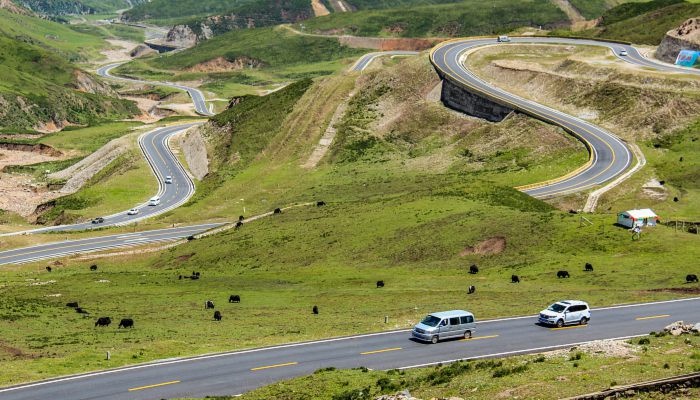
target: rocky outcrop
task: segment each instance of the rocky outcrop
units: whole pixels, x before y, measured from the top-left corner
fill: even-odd
[[[169,30],[166,41],[173,44],[177,43],[179,47],[190,47],[197,43],[207,40],[214,36],[230,31],[240,29],[249,29],[288,23],[296,23],[315,16],[310,1],[307,7],[299,7],[299,2],[292,0],[277,0],[240,6],[225,14],[212,16],[184,25],[178,25]]]
[[[190,171],[196,179],[201,180],[209,173],[209,161],[207,153],[206,143],[199,129],[190,129],[180,140],[180,146]]]
[[[35,13],[49,16],[66,15],[95,14],[96,10],[78,1],[72,0],[62,0],[58,1],[54,0],[19,0],[18,3],[30,10],[34,11]]]
[[[187,25],[176,25],[169,31],[166,36],[165,43],[178,47],[186,47],[184,48],[193,47],[198,41],[198,37],[191,28]]]
[[[148,46],[147,46],[143,44],[140,44],[130,51],[129,55],[133,58],[138,58],[150,55],[158,53],[157,52],[157,51]]]
[[[675,62],[677,56],[681,50],[693,50],[700,51],[700,17],[695,17],[686,21],[678,28],[668,31],[661,43],[658,47],[655,54],[656,58],[668,62]]]
[[[197,64],[187,69],[190,72],[223,72],[247,69],[256,69],[262,67],[263,63],[259,60],[245,56],[240,56],[231,61],[223,57],[219,57],[202,63]]]
[[[696,324],[686,324],[682,321],[677,321],[669,325],[664,328],[664,332],[666,332],[674,336],[678,336],[683,334],[687,334],[697,332],[700,328],[700,323]]]
[[[0,9],[4,9],[10,12],[15,14],[26,15],[31,15],[32,13],[28,10],[15,4],[12,0],[0,0]]]
[[[48,175],[49,179],[60,180],[66,180],[65,185],[61,188],[59,192],[64,195],[74,193],[84,186],[87,181],[107,166],[118,157],[127,152],[129,147],[128,138],[122,137],[111,141],[90,155],[79,162],[61,171]]]
[[[71,86],[74,89],[86,93],[99,94],[112,97],[117,97],[117,93],[108,85],[97,80],[91,75],[81,70],[77,69],[73,71],[73,82]]]

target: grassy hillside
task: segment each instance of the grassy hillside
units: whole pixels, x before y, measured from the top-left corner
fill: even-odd
[[[265,0],[240,5],[230,9],[221,15],[199,19],[192,20],[186,23],[194,33],[201,37],[205,26],[212,34],[217,35],[236,29],[245,29],[253,27],[260,27],[297,22],[310,18],[314,15],[309,0]]]
[[[380,9],[397,8],[420,5],[429,5],[453,3],[458,2],[462,0],[347,0],[346,2],[352,7],[357,10],[368,9]]]
[[[608,10],[623,3],[634,2],[644,2],[648,0],[568,0],[586,19],[594,19],[600,17]]]
[[[0,33],[16,40],[46,48],[58,53],[70,62],[81,61],[98,57],[99,50],[105,46],[104,40],[99,37],[78,32],[65,25],[34,17],[10,13],[4,9],[0,9]]]
[[[577,36],[586,36],[627,41],[639,44],[658,45],[667,31],[677,27],[688,18],[695,17],[700,14],[700,3],[694,1],[672,0],[654,0],[647,2],[633,2],[620,5],[609,10],[602,15],[602,21],[599,27],[589,30],[572,33]],[[573,34],[569,31],[557,30],[552,34],[559,35]]]
[[[432,36],[436,37],[482,35],[506,32],[522,26],[550,26],[568,21],[566,15],[549,0],[520,0],[516,2],[505,0],[496,0],[489,2],[489,7],[484,7],[483,2],[478,0],[467,0],[454,3],[422,6],[401,7],[393,9],[360,11],[351,13],[337,13],[303,22],[308,32],[322,32],[345,33],[361,36],[401,36],[405,37]]]
[[[154,0],[149,2],[145,2],[124,13],[123,18],[130,21],[140,21],[149,20],[153,21],[164,20],[174,21],[178,20],[185,21],[194,18],[223,13],[237,6],[245,4],[252,4],[256,0]]]
[[[167,56],[143,61],[134,61],[117,69],[118,73],[145,77],[149,79],[166,80],[182,80],[205,79],[204,88],[226,97],[252,92],[269,87],[274,84],[283,83],[305,78],[332,74],[344,68],[357,57],[368,51],[342,46],[333,38],[301,36],[280,28],[260,28],[260,29],[232,31],[204,42],[193,48]],[[244,66],[208,72],[206,64],[199,70],[197,65],[221,58],[232,63],[242,61]],[[249,62],[255,62],[256,68],[244,67]]]
[[[15,0],[15,2],[37,13],[52,16],[56,16],[74,14],[93,14],[112,13],[118,10],[130,8],[130,3],[135,4],[144,3],[146,0],[131,0],[130,2],[125,0],[64,0],[60,1],[50,0]]]
[[[559,176],[587,159],[582,146],[559,130],[521,115],[496,124],[462,116],[425,97],[439,83],[426,57],[385,61],[385,66],[357,75],[331,76],[297,83],[263,98],[245,97],[239,105],[219,116],[201,132],[209,146],[213,170],[198,186],[194,201],[157,219],[164,224],[209,220],[230,220],[242,214],[252,216],[280,206],[325,200],[326,207],[298,207],[227,232],[192,241],[170,250],[98,260],[98,273],[86,268],[95,261],[63,260],[49,276],[44,263],[1,269],[2,293],[0,328],[5,333],[0,360],[9,372],[0,377],[2,384],[168,357],[409,326],[429,310],[463,308],[465,303],[481,318],[530,313],[562,295],[581,297],[596,305],[676,297],[685,292],[684,277],[695,267],[686,260],[700,256],[696,236],[678,233],[662,226],[645,232],[641,241],[632,241],[628,231],[614,227],[614,214],[589,215],[594,227],[579,228],[579,218],[513,190],[512,185]],[[354,92],[337,124],[338,137],[316,169],[301,169],[327,127],[332,114]],[[76,300],[94,316],[134,317],[136,328],[116,334],[117,328],[95,330],[92,318],[85,319],[63,305]],[[213,299],[225,317],[221,323],[211,322],[211,313],[200,308],[203,299]],[[489,239],[501,244],[482,253],[471,248]],[[242,295],[242,303],[230,306],[225,300],[233,293]],[[556,270],[569,269],[572,279],[556,280]],[[201,280],[177,279],[193,271],[201,271]],[[475,283],[478,295],[466,298],[465,287]],[[473,262],[482,270],[476,277],[465,272]],[[594,263],[595,273],[581,273],[585,262]],[[520,274],[523,283],[513,286],[509,275]],[[322,312],[314,318],[309,309],[317,304]],[[94,356],[110,349],[112,360]],[[388,285],[377,291],[374,282],[381,279]],[[639,279],[639,264],[645,265],[645,279]],[[383,324],[383,316],[389,315],[391,324]]]
[[[53,123],[60,125],[66,122],[77,124],[85,124],[108,118],[123,118],[138,112],[133,103],[96,93],[87,93],[76,90],[79,78],[91,81],[89,76],[67,62],[60,56],[36,46],[19,41],[0,34],[0,73],[3,78],[0,82],[0,100],[4,106],[0,109],[0,130],[15,129],[30,129],[46,123]]]

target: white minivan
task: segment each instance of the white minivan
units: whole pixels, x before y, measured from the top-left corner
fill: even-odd
[[[509,37],[504,35],[502,35],[498,37],[497,41],[501,43],[509,42],[511,41]]]
[[[156,196],[155,196],[150,199],[149,200],[148,205],[151,206],[156,206],[160,204],[160,197]]]
[[[475,331],[476,327],[475,319],[473,314],[467,311],[459,310],[451,310],[453,311],[437,312],[428,315],[412,329],[412,336],[417,339],[430,342],[434,344],[441,340],[448,338],[471,338]]]
[[[555,325],[558,327],[562,327],[566,325],[577,324],[583,325],[587,324],[591,317],[589,305],[585,302],[576,300],[566,300],[562,301],[559,301],[551,305],[546,309],[541,311],[539,315],[538,322],[542,324],[551,325]]]

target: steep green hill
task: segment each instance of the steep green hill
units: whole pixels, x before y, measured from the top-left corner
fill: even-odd
[[[153,21],[164,20],[175,20],[186,21],[198,17],[203,17],[216,14],[220,14],[241,5],[250,4],[254,4],[256,0],[155,0],[138,5],[130,10],[126,11],[122,16],[123,19],[130,21],[140,21],[149,20]]]
[[[456,3],[403,7],[391,9],[366,10],[349,13],[337,13],[303,22],[307,31],[323,33],[327,32],[352,34],[359,36],[400,36],[405,37],[434,36],[441,37],[492,34],[506,32],[522,26],[549,26],[566,23],[568,20],[565,14],[549,0],[492,0],[486,8],[482,0],[464,0]]]
[[[145,0],[66,0],[13,0],[18,4],[31,10],[36,13],[52,17],[65,15],[82,14],[90,14],[113,13],[118,10],[130,8],[130,3],[137,4],[145,2]]]
[[[16,14],[0,8],[0,33],[10,38],[47,49],[59,54],[71,62],[97,58],[100,49],[106,45],[101,37],[78,32],[69,26],[30,16]]]
[[[583,32],[572,32],[563,30],[553,31],[554,35],[563,35],[572,34],[578,36],[585,36],[628,41],[639,44],[658,45],[667,31],[677,27],[687,19],[700,15],[700,2],[694,1],[672,0],[655,0],[647,2],[622,4],[607,11],[603,14],[600,26]]]
[[[215,36],[232,30],[255,27],[261,27],[302,21],[312,17],[313,13],[310,2],[306,0],[264,0],[253,3],[243,4],[229,10],[221,15],[192,20],[186,23],[195,34],[201,37],[205,28]]]
[[[115,99],[109,88],[93,80],[90,75],[70,64],[63,56],[41,47],[41,41],[37,45],[30,37],[20,36],[19,40],[0,31],[0,105],[0,130],[37,128],[45,124],[60,126],[67,122],[83,124],[106,118],[122,118],[138,112],[132,102]],[[39,22],[33,34],[38,34],[42,26]],[[71,49],[76,44],[71,42],[63,48]],[[0,20],[7,21],[4,14],[0,13]],[[1,31],[9,27],[2,24]]]
[[[335,38],[330,38],[298,35],[280,27],[232,31],[203,42],[194,47],[172,55],[144,60],[133,61],[117,69],[117,73],[159,80],[180,80],[203,79],[206,83],[203,88],[214,91],[223,96],[229,97],[235,94],[247,93],[272,84],[285,83],[304,78],[331,74],[345,68],[351,60],[369,51],[341,46]],[[215,67],[224,65],[224,69],[208,68],[210,63]],[[232,93],[230,88],[235,88],[236,92]]]

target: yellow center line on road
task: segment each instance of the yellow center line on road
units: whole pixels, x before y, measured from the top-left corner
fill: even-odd
[[[266,366],[251,368],[251,371],[256,371],[274,368],[288,366],[295,365],[299,363],[297,362],[290,362],[288,363],[278,364]]]
[[[462,339],[459,341],[469,341],[485,339],[489,339],[498,337],[500,335],[492,335],[488,336],[484,336],[476,337]]]
[[[172,381],[166,382],[150,385],[149,385],[138,387],[128,389],[128,391],[136,391],[141,390],[158,387],[168,385],[180,383],[182,381],[176,380]]]
[[[634,319],[638,321],[643,320],[653,319],[670,317],[670,314],[664,314],[662,315],[648,316],[642,317],[638,317]]]
[[[362,355],[367,355],[381,353],[400,350],[403,348],[399,347],[395,347],[397,348],[390,348],[377,350],[364,352],[360,353]]]
[[[573,326],[569,326],[554,328],[550,328],[549,330],[553,331],[571,329],[575,329],[584,328],[588,326],[589,325],[575,325]]]

